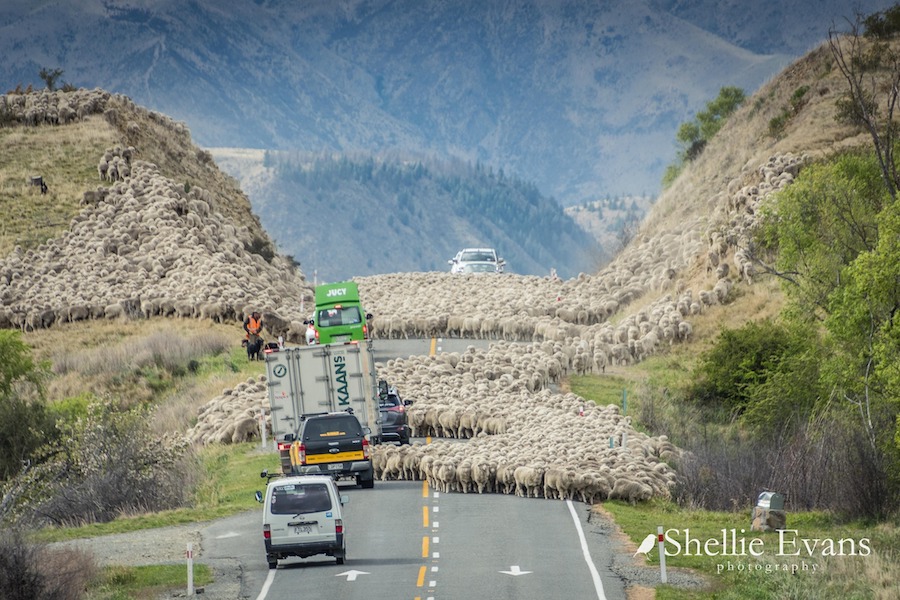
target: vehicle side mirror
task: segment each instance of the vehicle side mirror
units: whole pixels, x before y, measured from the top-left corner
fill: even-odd
[[[268,476],[268,469],[263,469],[265,470],[261,471],[260,476],[262,478],[267,478]]]
[[[263,496],[261,491],[256,491],[255,493],[255,497],[258,503],[262,503],[263,501]]]
[[[451,259],[447,261],[450,265],[454,264],[455,260]]]
[[[343,505],[348,503],[349,501],[349,496],[347,495],[341,495],[340,498],[340,503]]]
[[[404,400],[403,403],[406,406],[412,405],[414,401],[412,400]]]
[[[366,320],[370,320],[374,318],[373,317],[372,313],[366,313]]]

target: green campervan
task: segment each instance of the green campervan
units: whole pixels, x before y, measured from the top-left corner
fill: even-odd
[[[348,281],[317,286],[315,294],[316,308],[314,323],[316,331],[317,343],[324,344],[362,340],[367,339],[369,333],[367,319],[371,319],[371,315],[365,313],[360,303],[357,283]]]

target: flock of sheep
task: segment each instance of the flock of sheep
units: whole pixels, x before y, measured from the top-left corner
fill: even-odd
[[[113,95],[103,89],[86,90],[81,89],[68,92],[43,90],[36,92],[23,94],[11,93],[0,95],[0,122],[13,123],[24,126],[53,125],[65,125],[93,114],[102,114],[106,109],[107,102]]]
[[[668,345],[691,337],[691,318],[717,304],[726,303],[736,282],[753,283],[751,234],[761,202],[790,183],[805,159],[789,155],[774,157],[755,171],[759,181],[732,185],[734,192],[718,205],[712,224],[701,234],[699,222],[677,234],[641,238],[599,274],[561,281],[541,277],[458,275],[442,273],[407,273],[357,278],[367,305],[376,315],[371,327],[376,338],[443,336],[495,339],[488,349],[393,360],[379,366],[379,374],[416,401],[407,412],[414,435],[438,438],[432,444],[407,446],[379,445],[372,454],[379,479],[427,479],[437,490],[482,493],[506,493],[529,497],[572,498],[587,502],[613,497],[633,501],[668,495],[677,478],[669,464],[681,454],[664,436],[652,437],[636,431],[615,405],[597,406],[571,394],[552,393],[551,388],[569,373],[603,372],[608,364],[632,364]],[[262,382],[251,381],[216,398],[203,408],[197,424],[188,434],[195,443],[244,441],[255,435],[259,416],[268,410]],[[677,275],[707,262],[707,272],[716,271],[711,287],[692,292]],[[657,299],[633,311],[628,310],[637,300],[655,292]]]
[[[240,322],[252,309],[262,310],[271,326],[300,339],[305,328],[296,298],[312,298],[312,288],[288,260],[277,255],[271,262],[248,250],[241,239],[249,239],[249,233],[210,209],[207,192],[196,186],[186,193],[183,186],[163,176],[154,164],[134,160],[124,181],[85,193],[83,211],[73,219],[67,232],[33,250],[24,251],[18,247],[0,262],[0,327],[35,330],[63,323],[94,319],[170,317],[209,319],[218,322]]]
[[[467,492],[492,492],[590,501],[607,497],[637,500],[668,494],[676,476],[666,461],[680,454],[664,437],[648,437],[636,431],[614,406],[597,407],[571,394],[553,393],[550,388],[571,373],[603,372],[608,365],[629,365],[692,336],[692,318],[718,304],[727,303],[734,284],[751,284],[755,273],[751,233],[757,222],[760,203],[793,180],[805,159],[781,154],[729,183],[727,191],[709,200],[715,207],[711,220],[680,221],[678,232],[638,236],[603,271],[567,280],[506,274],[497,276],[406,273],[356,278],[367,310],[373,313],[372,334],[376,339],[439,336],[493,339],[490,349],[395,360],[379,366],[379,374],[417,402],[408,411],[415,434],[450,439],[409,447],[378,446],[374,459],[381,479],[429,479],[439,490]],[[33,330],[89,319],[192,318],[239,324],[252,308],[261,310],[270,336],[284,335],[288,342],[303,343],[302,305],[313,296],[308,282],[285,256],[267,260],[250,250],[251,232],[214,210],[210,192],[169,179],[151,162],[136,160],[134,147],[108,148],[98,162],[99,188],[85,191],[82,210],[64,234],[31,251],[18,248],[0,261],[0,327]],[[203,407],[188,435],[194,443],[233,443],[259,436],[258,416],[268,410],[264,376],[226,390]],[[79,92],[0,96],[0,109],[20,125],[63,124],[89,111],[106,112],[107,92]],[[687,274],[706,270],[706,284],[695,290],[686,284]]]

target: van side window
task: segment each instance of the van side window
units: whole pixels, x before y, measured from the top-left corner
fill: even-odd
[[[306,485],[288,485],[277,487],[273,490],[271,502],[271,514],[297,514],[319,512],[331,510],[331,501],[326,484],[310,484]]]

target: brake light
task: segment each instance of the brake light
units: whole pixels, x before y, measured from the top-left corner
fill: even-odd
[[[264,524],[263,529],[263,535],[264,539],[269,540],[271,539],[271,535],[270,526],[269,524]]]
[[[364,337],[365,338],[369,337],[368,336],[368,329],[366,324],[363,324],[362,329]]]
[[[287,442],[279,442],[278,445],[278,449],[281,453],[281,451],[289,450],[291,445],[291,443]]]
[[[335,532],[339,534],[344,532],[343,531],[342,519],[335,519]]]
[[[306,463],[306,453],[305,444],[300,443],[298,449],[298,459],[300,464],[305,465]]]
[[[370,451],[369,444],[368,440],[364,437],[362,440],[362,448],[364,455],[365,460],[370,458]]]

